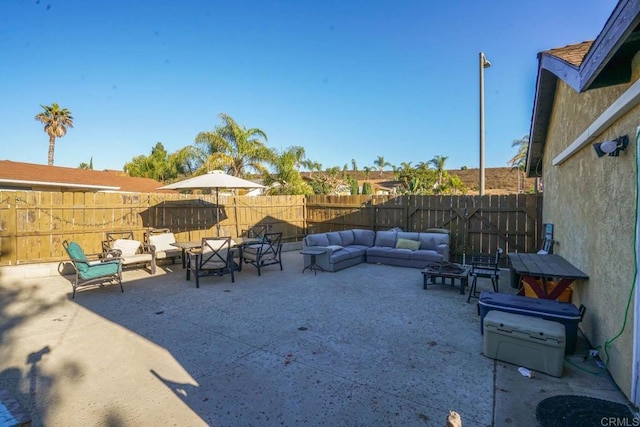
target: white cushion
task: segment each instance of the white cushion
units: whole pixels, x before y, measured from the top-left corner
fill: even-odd
[[[140,241],[128,239],[116,239],[113,245],[113,249],[118,249],[122,252],[122,256],[131,256],[135,255],[138,249],[141,245]]]
[[[206,239],[207,245],[209,245],[204,247],[204,252],[211,252],[212,250],[217,251],[225,245],[226,241],[225,239]]]
[[[173,233],[164,233],[162,234],[158,234],[149,236],[149,243],[155,246],[156,251],[162,251],[178,249],[170,244],[177,242]]]

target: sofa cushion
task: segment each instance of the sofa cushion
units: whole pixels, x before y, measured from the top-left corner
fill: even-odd
[[[354,244],[354,235],[352,230],[346,230],[344,231],[339,231],[340,236],[342,241],[342,246],[348,246]]]
[[[420,233],[416,232],[398,232],[397,234],[397,238],[399,239],[401,238],[410,240],[419,241]]]
[[[449,244],[450,239],[448,234],[436,233],[420,233],[421,249],[437,250],[438,246],[442,244]],[[423,240],[423,234],[426,240]],[[427,245],[425,246],[425,241],[426,241]]]
[[[343,246],[339,245],[330,245],[326,247],[331,250],[333,252],[335,252],[339,250],[343,249]]]
[[[401,238],[398,238],[397,242],[395,247],[398,249],[405,249],[414,250],[414,251],[419,249],[421,244],[420,241]]]
[[[336,263],[349,259],[353,257],[352,254],[347,251],[343,250],[335,252],[331,254],[329,258],[331,262]]]
[[[412,252],[410,259],[415,260],[423,261],[427,263],[430,262],[439,262],[443,261],[443,256],[435,251],[429,250],[418,250]]]
[[[371,230],[359,229],[353,229],[354,239],[354,245],[360,245],[370,247],[374,245],[375,237],[375,232]]]
[[[380,247],[389,247],[394,248],[396,244],[396,232],[392,231],[377,231],[375,241],[375,246]]]
[[[329,245],[329,242],[327,237],[325,233],[320,233],[318,234],[313,234],[306,236],[307,247],[308,246],[325,246],[325,247]]]
[[[178,248],[170,244],[177,242],[173,233],[163,233],[161,234],[157,234],[149,236],[149,243],[155,246],[156,251],[161,251],[174,250]]]
[[[350,254],[350,258],[360,257],[365,255],[367,248],[367,247],[362,246],[352,245],[350,246],[342,248],[344,249],[340,252],[346,252]]]
[[[367,256],[378,257],[386,257],[390,251],[394,250],[395,249],[388,247],[375,246],[368,248],[366,251]]]
[[[361,254],[364,254],[370,247],[371,246],[357,245],[354,244],[349,246],[344,247],[344,249],[342,250],[356,251]]]
[[[449,237],[447,235],[441,234],[440,235],[429,233],[420,233],[419,240],[421,243],[420,249],[435,250],[438,245],[438,241],[437,236],[444,236]]]
[[[339,232],[329,232],[325,233],[329,242],[329,245],[337,245],[344,246],[340,235]]]
[[[131,256],[135,255],[137,251],[141,245],[140,241],[129,239],[116,239],[113,244],[113,249],[117,249],[121,251],[123,257]]]
[[[401,259],[411,259],[411,254],[415,251],[413,251],[409,249],[391,249],[388,253],[387,251],[386,257],[390,258]]]

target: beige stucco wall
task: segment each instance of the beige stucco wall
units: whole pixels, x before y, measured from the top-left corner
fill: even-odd
[[[580,327],[593,346],[600,346],[600,355],[621,390],[630,398],[633,348],[633,297],[631,293],[634,277],[634,238],[636,179],[635,137],[636,129],[640,124],[640,107],[635,107],[600,135],[596,135],[595,142],[600,142],[626,134],[630,140],[629,148],[617,158],[606,156],[598,158],[591,144],[584,147],[559,166],[552,166],[553,159],[566,148],[605,110],[628,88],[630,84],[592,90],[579,94],[559,79],[543,160],[544,199],[543,222],[554,224],[557,243],[554,251],[588,274],[590,280],[575,283],[573,301],[577,305],[583,304],[587,309]],[[624,331],[608,348],[608,358],[604,351],[605,343],[615,337],[621,331],[625,318],[625,309],[630,297],[631,304]]]

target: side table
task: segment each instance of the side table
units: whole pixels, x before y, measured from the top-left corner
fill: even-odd
[[[303,249],[300,254],[309,256],[310,260],[309,264],[304,267],[302,272],[304,273],[307,269],[314,271],[314,275],[317,274],[317,270],[324,272],[324,269],[318,265],[317,266],[316,259],[317,255],[320,255],[326,252],[324,250],[312,249]]]

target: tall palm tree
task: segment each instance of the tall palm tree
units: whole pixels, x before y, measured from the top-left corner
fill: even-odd
[[[300,146],[293,146],[286,150],[286,152],[292,152],[295,158],[295,166],[298,171],[299,171],[303,161],[305,160],[306,155],[304,147]]]
[[[438,186],[441,186],[443,182],[444,166],[448,158],[449,157],[436,155],[433,159],[431,159],[428,163],[432,165],[436,168],[438,175]]]
[[[206,163],[207,168],[222,169],[234,176],[243,176],[252,171],[256,171],[260,173],[266,173],[267,169],[264,164],[273,162],[275,158],[274,152],[266,146],[267,136],[264,131],[257,128],[240,127],[228,114],[222,113],[218,115],[223,122],[223,125],[215,127],[213,131],[200,132],[195,139],[196,144],[202,147],[208,157]]]
[[[517,170],[518,176],[518,186],[520,192],[520,179],[522,176],[522,189],[524,189],[524,184],[526,169],[526,160],[529,144],[529,135],[526,135],[519,139],[512,141],[511,147],[517,147],[518,150],[515,156],[510,159],[507,163],[511,168],[513,170]]]
[[[37,120],[44,124],[44,130],[49,137],[48,160],[48,165],[54,165],[54,157],[55,139],[60,138],[66,135],[67,129],[73,127],[73,118],[70,111],[65,108],[61,108],[56,102],[49,106],[45,105],[39,105],[45,110],[35,116],[35,120]]]
[[[352,167],[352,171],[358,171],[358,167],[355,159],[352,159],[351,161]]]
[[[529,143],[529,135],[525,135],[523,138],[512,141],[511,147],[517,147],[518,149],[517,154],[513,157],[507,162],[509,166],[513,169],[519,169],[524,171],[526,167],[526,159]]]
[[[376,160],[374,160],[374,164],[378,169],[380,173],[380,177],[382,177],[384,167],[392,165],[388,162],[386,162],[383,156],[378,156]]]

